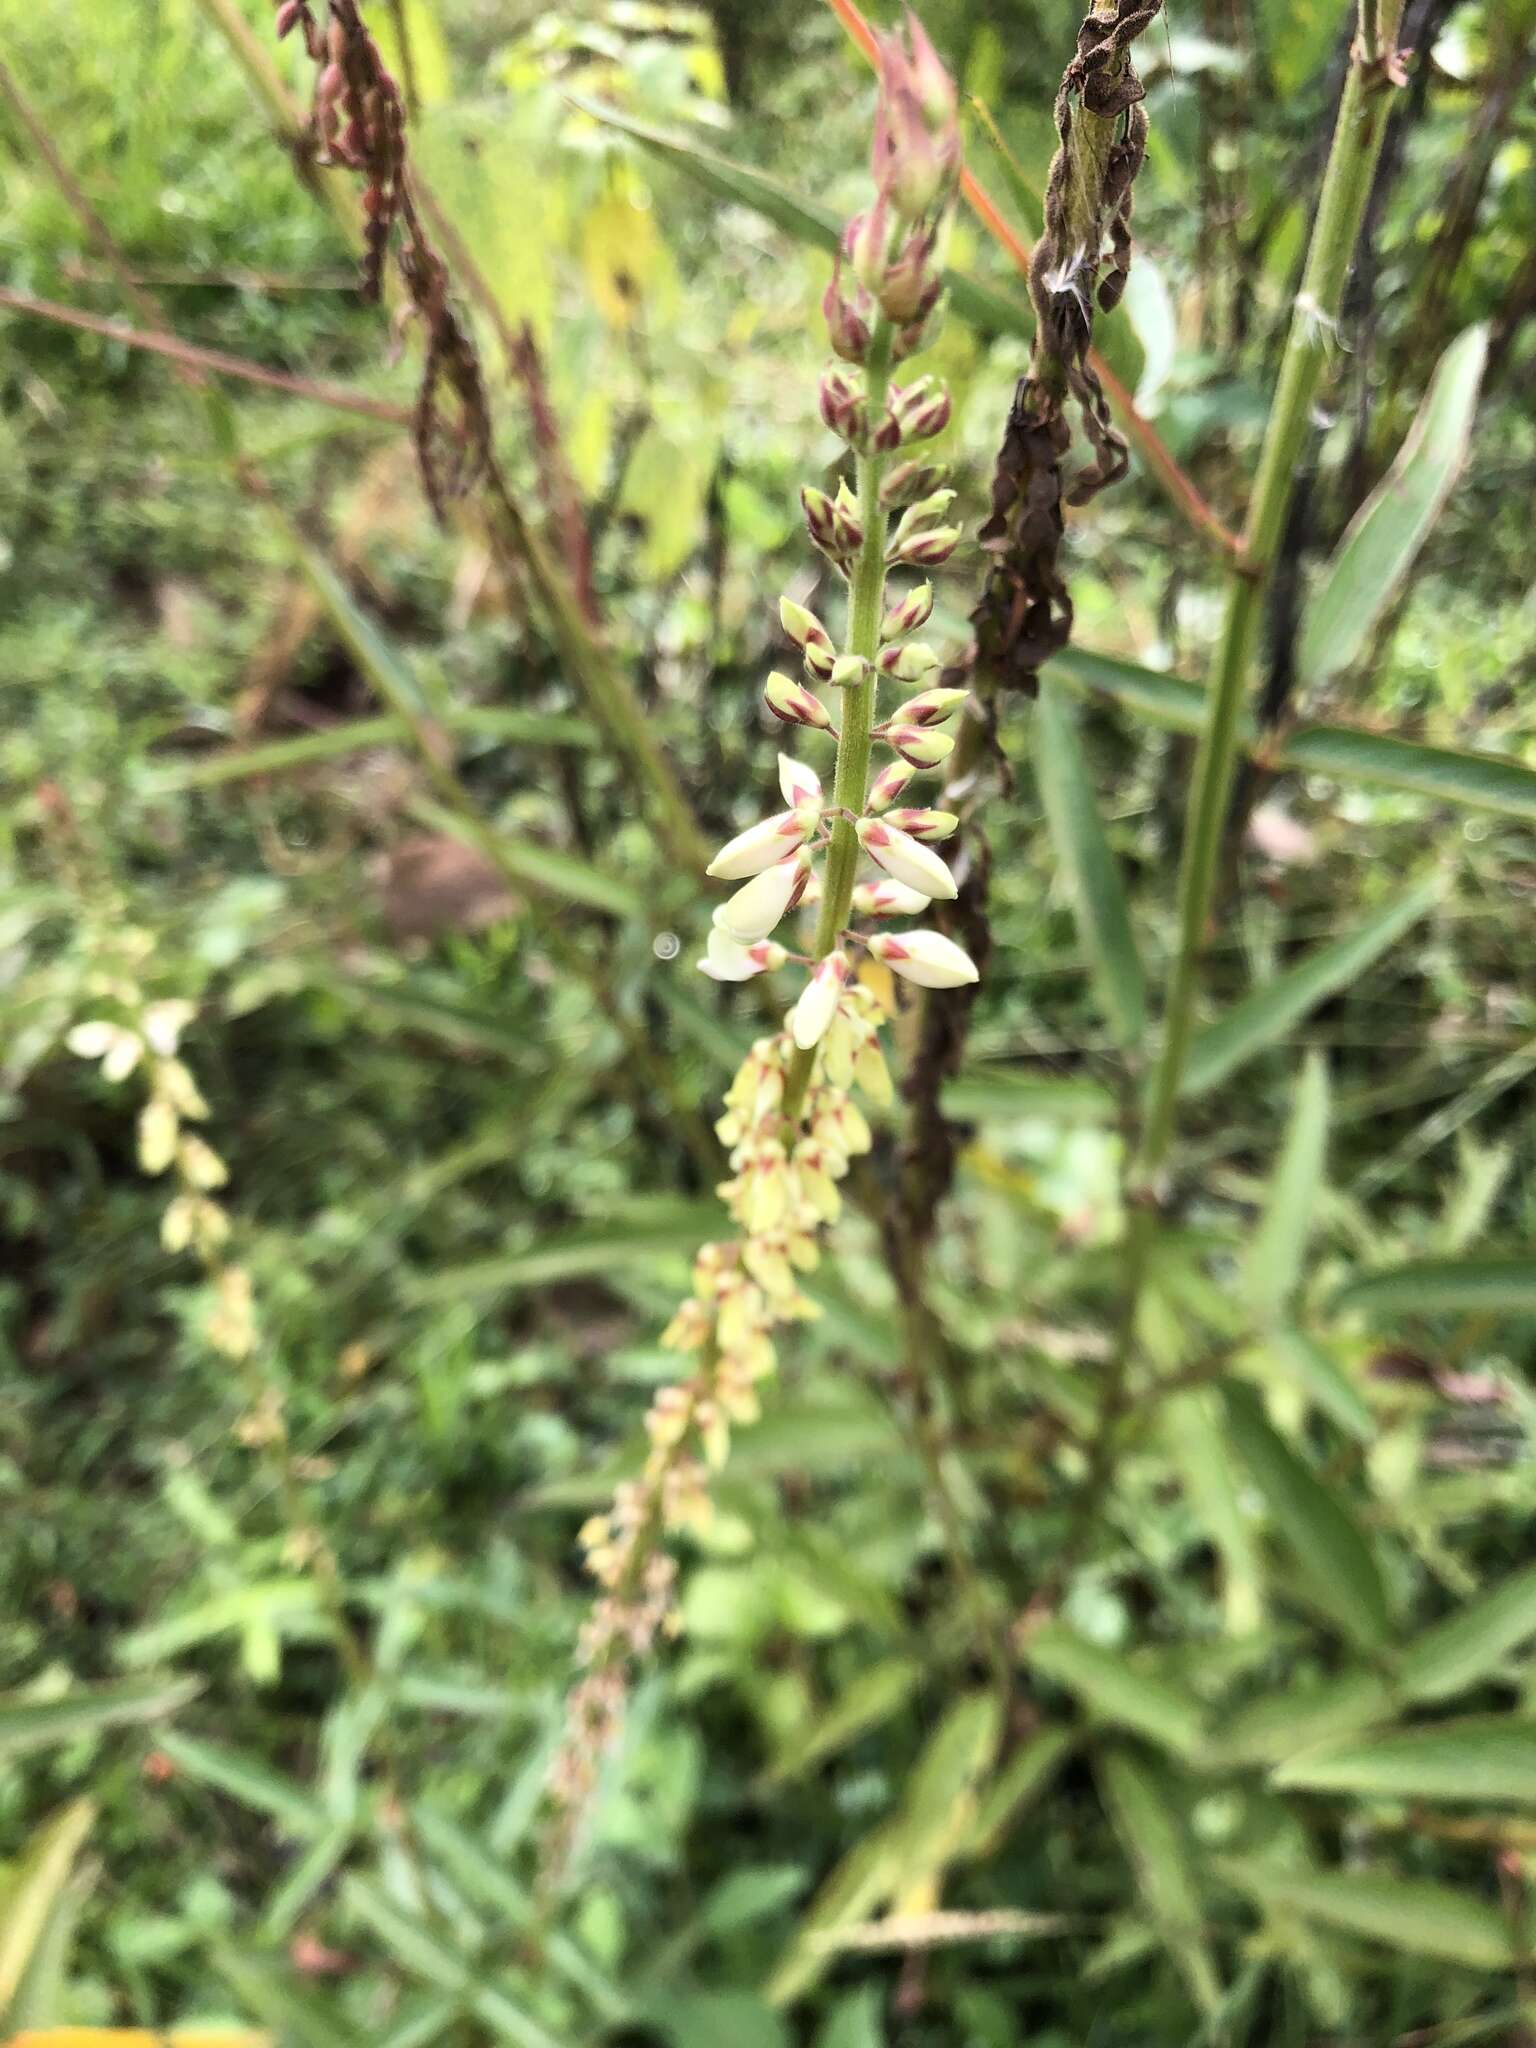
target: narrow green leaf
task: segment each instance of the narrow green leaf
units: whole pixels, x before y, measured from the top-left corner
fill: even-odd
[[[705,1203],[661,1203],[650,1220],[640,1216],[628,1222],[613,1221],[552,1234],[541,1243],[519,1252],[496,1256],[420,1276],[402,1284],[402,1297],[413,1305],[502,1294],[584,1275],[637,1266],[646,1268],[669,1253],[690,1253],[719,1226],[719,1207]]]
[[[1073,712],[1062,689],[1042,678],[1035,720],[1038,755],[1036,778],[1053,845],[1109,1027],[1122,1047],[1138,1045],[1146,1024],[1145,980],[1119,867],[1105,835]]]
[[[413,816],[489,857],[509,880],[556,899],[581,903],[626,919],[643,916],[644,906],[640,895],[627,884],[576,855],[511,834],[418,794],[408,802]]]
[[[370,685],[401,719],[418,723],[429,710],[413,671],[369,616],[354,600],[325,554],[284,518],[279,524],[298,564],[341,641]]]
[[[232,1990],[242,2009],[272,2028],[284,2048],[364,2048],[363,2038],[352,2031],[332,2005],[295,1983],[277,1969],[233,1944],[217,1943],[212,1950],[213,1965]],[[369,2048],[376,2037],[369,2034]]]
[[[810,1770],[898,1712],[906,1703],[922,1678],[922,1667],[913,1659],[895,1657],[876,1662],[859,1673],[824,1713],[795,1736],[769,1767],[762,1780],[766,1790],[774,1788]]]
[[[1203,1911],[1184,1829],[1161,1784],[1146,1765],[1125,1751],[1111,1750],[1098,1761],[1097,1772],[1102,1797],[1133,1869],[1139,1889],[1165,1943],[1203,2013],[1212,2013],[1220,2003],[1221,1988],[1203,1937]]]
[[[290,772],[370,748],[404,744],[409,736],[403,719],[389,715],[347,721],[322,731],[175,760],[153,759],[146,779],[153,794],[220,786],[231,781]],[[489,737],[504,742],[591,750],[598,743],[594,731],[582,720],[567,714],[528,712],[510,708],[474,707],[450,713],[443,721],[450,733]]]
[[[744,206],[810,246],[833,252],[837,249],[843,224],[832,212],[800,197],[780,182],[752,168],[737,163],[688,136],[664,129],[606,103],[571,94],[570,102],[597,121],[618,129],[728,203]],[[950,306],[956,317],[985,335],[1006,335],[1029,341],[1034,324],[1025,293],[1009,296],[951,269],[943,273]]]
[[[91,1801],[77,1798],[33,1832],[7,1885],[4,1914],[0,1919],[0,2020],[13,2001],[68,1883],[73,1866],[94,1822],[95,1808]]]
[[[1510,1654],[1536,1634],[1536,1568],[1536,1564],[1518,1572],[1459,1612],[1442,1621],[1417,1638],[1404,1655],[1399,1673],[1403,1687],[1414,1699],[1436,1701],[1451,1697],[1495,1673]]]
[[[77,1688],[56,1698],[42,1699],[15,1692],[0,1695],[0,1755],[10,1755],[96,1733],[113,1727],[153,1721],[176,1712],[202,1690],[202,1680],[192,1676],[149,1675],[139,1678]]]
[[[1277,1788],[1346,1793],[1362,1797],[1484,1805],[1536,1805],[1536,1724],[1506,1715],[1444,1721],[1416,1728],[1385,1730],[1366,1739],[1312,1748],[1285,1760],[1271,1774]]]
[[[1383,1649],[1391,1632],[1385,1592],[1369,1543],[1338,1493],[1326,1487],[1271,1426],[1253,1389],[1230,1382],[1223,1389],[1231,1439],[1265,1501],[1274,1528],[1292,1556],[1307,1598],[1354,1642],[1373,1651]]]
[[[1348,1670],[1340,1676],[1313,1683],[1266,1691],[1249,1703],[1222,1715],[1216,1740],[1201,1762],[1216,1771],[1274,1764],[1304,1747],[1348,1735],[1390,1716],[1397,1705],[1391,1687],[1376,1673]]]
[[[785,1953],[768,1982],[765,1995],[776,2006],[792,2002],[819,1981],[834,1960],[832,1939],[838,1931],[875,1913],[890,1900],[902,1878],[901,1830],[896,1822],[887,1822],[859,1840],[836,1866],[811,1903]]]
[[[1259,1625],[1263,1614],[1262,1571],[1251,1526],[1242,1509],[1232,1463],[1223,1434],[1218,1399],[1210,1389],[1192,1389],[1169,1399],[1165,1404],[1161,1434],[1170,1462],[1182,1481],[1189,1504],[1221,1556],[1223,1575],[1223,1603],[1229,1633],[1248,1634]]]
[[[1261,1346],[1266,1358],[1292,1381],[1341,1428],[1364,1443],[1375,1436],[1375,1419],[1361,1395],[1319,1342],[1303,1331],[1287,1327],[1276,1327],[1266,1333]]]
[[[399,1967],[438,1988],[455,1992],[489,2031],[518,2048],[563,2048],[549,2031],[495,1981],[478,1968],[465,1945],[445,1940],[438,1930],[408,1913],[374,1881],[356,1875],[346,1880],[345,1897],[349,1907],[367,1923]]]
[[[1515,1962],[1515,1942],[1510,1926],[1493,1906],[1435,1883],[1342,1872],[1305,1876],[1282,1871],[1255,1859],[1223,1859],[1219,1869],[1231,1882],[1268,1907],[1290,1911],[1345,1933],[1376,1941],[1416,1956],[1441,1958],[1476,1968],[1507,1969]]]
[[[997,1853],[1010,1833],[1045,1790],[1074,1747],[1074,1736],[1067,1729],[1044,1727],[1028,1738],[1015,1755],[1006,1762],[978,1798],[974,1830],[966,1846],[967,1858],[983,1861]]]
[[[1193,1097],[1217,1085],[1262,1050],[1280,1041],[1311,1011],[1353,983],[1431,908],[1441,892],[1441,882],[1435,876],[1378,910],[1358,930],[1316,949],[1251,993],[1195,1037],[1184,1072],[1181,1095]]]
[[[329,1626],[319,1618],[320,1597],[312,1579],[283,1578],[242,1586],[131,1633],[116,1644],[117,1661],[131,1666],[153,1662],[224,1633],[258,1626],[292,1633],[307,1623]]]
[[[1402,1316],[1443,1314],[1520,1315],[1536,1314],[1536,1258],[1418,1260],[1352,1281],[1333,1298],[1336,1311],[1357,1310],[1373,1320],[1391,1320]]]
[[[353,1840],[352,1829],[339,1825],[330,1833],[321,1837],[286,1873],[278,1886],[268,1897],[262,1925],[265,1936],[275,1942],[285,1940],[318,1891],[329,1881],[346,1857]]]
[[[1248,1252],[1244,1271],[1249,1302],[1263,1322],[1277,1319],[1299,1285],[1305,1252],[1323,1176],[1328,1131],[1329,1097],[1326,1065],[1316,1052],[1305,1060],[1281,1151],[1268,1191],[1264,1211]]]
[[[1297,656],[1298,681],[1305,689],[1322,685],[1355,662],[1379,619],[1384,615],[1445,504],[1466,461],[1488,342],[1488,327],[1479,324],[1464,331],[1441,355],[1421,407],[1390,471],[1351,521],[1305,613]]]
[[[1346,727],[1304,722],[1285,734],[1266,738],[1267,764],[1342,781],[1387,788],[1433,800],[1536,822],[1536,770],[1501,755],[1444,748]],[[1053,658],[1047,671],[1083,693],[1106,698],[1164,728],[1194,735],[1204,730],[1207,694],[1199,685],[1090,650],[1072,648]],[[1239,728],[1243,744],[1251,750],[1256,739],[1251,719],[1244,718]]]
[[[980,1064],[967,1068],[944,1086],[943,1105],[946,1115],[979,1123],[1007,1121],[1038,1117],[1054,1122],[1106,1125],[1114,1121],[1117,1113],[1114,1098],[1107,1089],[1092,1081],[1037,1075],[999,1064]]]
[[[1178,1755],[1190,1756],[1203,1741],[1205,1712],[1193,1696],[1117,1652],[1101,1648],[1062,1624],[1051,1624],[1039,1630],[1028,1642],[1026,1656],[1034,1669],[1080,1696],[1094,1717],[1134,1731]]]
[[[977,1787],[993,1763],[1001,1730],[1001,1708],[995,1691],[962,1694],[948,1709],[911,1770],[901,1821],[902,1888],[908,1889],[935,1875],[957,1855],[975,1826]]]
[[[236,1750],[195,1739],[173,1730],[161,1735],[158,1746],[179,1771],[222,1792],[244,1806],[268,1815],[286,1832],[303,1840],[330,1835],[332,1827],[323,1807],[298,1784],[259,1760]]]

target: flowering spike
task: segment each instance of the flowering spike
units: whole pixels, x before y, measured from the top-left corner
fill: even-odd
[[[758,874],[782,860],[809,837],[817,821],[793,808],[760,821],[743,831],[721,848],[705,869],[713,878],[731,881],[744,879]]]
[[[867,805],[870,814],[885,811],[903,794],[916,772],[912,765],[898,760],[884,768],[875,779],[870,789]]]
[[[943,934],[930,930],[917,930],[898,934],[875,934],[867,942],[870,953],[897,974],[924,988],[947,989],[976,982],[979,977],[977,966],[964,950]]]
[[[850,976],[850,967],[846,954],[837,949],[818,962],[808,983],[794,1007],[789,1020],[791,1034],[797,1047],[803,1051],[810,1050],[821,1041],[836,1013],[840,996]]]
[[[832,720],[823,703],[803,686],[779,672],[772,672],[768,678],[763,695],[768,708],[783,722],[822,730],[832,730]]]
[[[930,898],[952,900],[958,892],[955,879],[947,864],[926,846],[880,820],[866,818],[858,821],[855,831],[863,848],[888,874]]]
[[[954,749],[955,741],[952,735],[914,725],[888,727],[885,734],[886,741],[917,770],[930,769],[941,764]]]
[[[916,839],[933,842],[949,838],[958,827],[959,819],[955,814],[943,810],[913,807],[890,810],[885,821],[891,827],[902,831]]]
[[[968,692],[962,689],[938,687],[928,690],[906,701],[891,716],[891,726],[911,726],[930,727],[946,722],[966,699]]]

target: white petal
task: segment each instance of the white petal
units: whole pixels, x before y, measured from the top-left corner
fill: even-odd
[[[101,1073],[108,1082],[116,1083],[126,1078],[137,1067],[143,1052],[143,1043],[135,1033],[124,1030],[116,1035],[102,1062]]]
[[[180,999],[167,999],[149,1005],[143,1013],[143,1033],[152,1050],[163,1057],[171,1057],[176,1053],[181,1033],[195,1014],[195,1007],[191,1002]]]
[[[760,971],[747,948],[718,926],[711,926],[705,956],[697,963],[700,970],[715,980],[725,982],[744,981]]]
[[[812,769],[781,752],[778,759],[780,789],[786,803],[792,810],[803,805],[814,804],[819,808],[822,796],[821,780]]]
[[[757,874],[714,911],[714,924],[745,946],[767,937],[785,914],[800,888],[807,867],[803,857],[797,856]]]
[[[876,935],[869,940],[870,952],[902,977],[922,987],[934,989],[950,988],[976,982],[980,976],[975,964],[964,950],[941,933],[929,930],[920,930],[897,935]]]
[[[796,1047],[808,1051],[817,1044],[828,1029],[836,1012],[840,995],[848,975],[846,955],[836,951],[819,962],[809,982],[790,1013],[789,1024]]]
[[[949,900],[956,896],[957,888],[953,874],[945,862],[927,846],[879,820],[863,819],[856,828],[863,847],[876,862],[899,881],[931,898]]]
[[[881,880],[858,885],[853,892],[852,907],[859,914],[884,917],[915,915],[926,909],[930,899],[926,894],[888,877]]]
[[[119,1037],[120,1027],[108,1021],[97,1019],[78,1024],[68,1032],[65,1042],[68,1049],[78,1056],[87,1059],[101,1059]]]
[[[706,874],[722,880],[740,880],[756,875],[780,861],[809,835],[810,823],[791,812],[783,812],[761,821],[739,834],[725,845],[708,865]]]

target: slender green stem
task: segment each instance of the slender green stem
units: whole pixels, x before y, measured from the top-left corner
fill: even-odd
[[[1222,638],[1218,648],[1181,854],[1178,949],[1169,990],[1163,1040],[1153,1079],[1132,1183],[1139,1192],[1154,1188],[1162,1173],[1175,1129],[1177,1104],[1194,1018],[1200,962],[1237,752],[1239,717],[1267,580],[1289,506],[1313,402],[1342,305],[1344,287],[1379,155],[1391,102],[1386,62],[1395,46],[1403,0],[1360,0],[1360,30],[1342,97],[1300,293],[1297,297],[1246,525],[1243,558],[1233,571]]]
[[[872,450],[859,455],[857,465],[858,505],[863,537],[852,575],[846,651],[872,664],[864,682],[843,692],[832,802],[842,813],[833,824],[814,950],[818,960],[833,950],[848,920],[860,849],[853,820],[862,815],[867,798],[877,684],[873,663],[878,650],[885,585],[888,515],[879,493],[887,457]],[[883,317],[876,325],[866,366],[867,415],[873,426],[883,415],[890,370],[891,329]],[[791,1064],[785,1090],[784,1113],[791,1122],[798,1116],[812,1069],[813,1052],[797,1051]]]

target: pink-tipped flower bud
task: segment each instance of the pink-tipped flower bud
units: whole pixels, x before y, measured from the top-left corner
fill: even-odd
[[[833,503],[834,526],[839,544],[847,556],[856,553],[863,543],[864,531],[857,500],[849,489],[846,480],[841,480]]]
[[[867,804],[870,813],[886,812],[905,791],[917,771],[909,764],[899,760],[885,767],[875,778],[870,788]]]
[[[851,446],[861,446],[866,436],[868,411],[864,396],[846,371],[835,366],[824,372],[819,384],[819,408],[824,424]]]
[[[924,582],[915,586],[900,600],[886,611],[880,627],[880,638],[883,643],[893,641],[903,634],[918,630],[926,623],[931,614],[933,605],[933,589],[930,583]]]
[[[888,453],[901,445],[903,434],[901,422],[889,405],[875,427],[871,440],[871,446],[875,452]]]
[[[777,924],[802,897],[812,870],[810,855],[803,848],[795,855],[755,875],[713,912],[714,925],[746,947],[767,938]]]
[[[839,272],[835,272],[823,296],[822,308],[832,349],[844,361],[862,365],[867,358],[871,339],[871,331],[866,312],[869,302],[861,287],[857,288],[858,300],[850,298],[844,291]]]
[[[929,646],[921,642],[892,643],[882,649],[878,657],[878,665],[882,674],[901,682],[917,681],[938,667],[938,657]],[[906,722],[899,712],[892,716],[898,722]]]
[[[809,813],[812,819],[812,830],[819,820],[822,803],[822,784],[814,769],[781,752],[778,757],[779,785],[785,802],[796,814]]]
[[[302,14],[304,0],[286,0],[278,9],[275,21],[275,31],[277,39],[281,40],[287,36]]]
[[[968,693],[963,689],[936,687],[911,698],[891,714],[890,724],[930,727],[943,723],[965,702]]]
[[[930,898],[888,876],[878,881],[859,884],[852,892],[851,905],[854,912],[864,916],[883,917],[915,915],[926,909]]]
[[[797,807],[757,822],[726,843],[707,865],[706,873],[717,879],[733,881],[756,875],[779,862],[804,842],[815,828],[816,819],[808,817]]]
[[[882,504],[891,509],[915,504],[935,493],[944,483],[945,471],[940,467],[924,464],[913,459],[892,466],[881,482],[880,497]]]
[[[942,431],[951,418],[951,402],[949,390],[943,382],[931,376],[923,376],[911,385],[891,394],[890,409],[896,420],[901,442],[912,442],[932,437]]]
[[[807,676],[817,683],[825,683],[830,681],[837,657],[832,649],[811,645],[804,650],[803,665]]]
[[[958,829],[959,817],[952,813],[936,809],[909,807],[891,810],[886,817],[885,823],[917,839],[932,842],[948,839]]]
[[[768,677],[763,693],[766,704],[775,717],[786,723],[822,730],[832,730],[832,720],[821,700],[805,687],[776,670]]]
[[[917,319],[932,308],[941,287],[932,265],[937,238],[932,231],[914,230],[888,265],[874,293],[882,312],[899,327]]]
[[[830,678],[832,685],[840,689],[860,688],[867,680],[870,673],[870,665],[864,658],[854,654],[846,654],[839,657],[834,664]]]
[[[810,1050],[822,1039],[835,1016],[839,1000],[851,972],[847,957],[840,949],[827,955],[818,962],[805,989],[794,1006],[788,1021],[795,1044],[802,1051]]]
[[[815,487],[804,485],[800,494],[808,532],[813,543],[839,565],[856,550],[857,542],[850,546],[846,545],[846,519],[833,499]]]
[[[911,535],[894,546],[888,556],[889,562],[915,567],[930,568],[942,565],[954,552],[961,538],[959,527],[948,526],[934,528]]]
[[[829,634],[818,618],[806,608],[781,595],[779,603],[779,619],[784,632],[792,642],[803,650],[814,646],[830,653],[834,647]]]
[[[925,770],[939,766],[954,749],[955,743],[953,736],[915,725],[889,726],[884,735],[888,744],[916,769]]]
[[[875,934],[867,942],[871,954],[901,976],[924,988],[943,989],[975,983],[979,978],[978,970],[968,954],[943,934],[928,929],[898,934]]]
[[[872,293],[878,291],[886,270],[897,225],[885,195],[880,193],[870,208],[849,221],[844,232],[843,244],[858,282]]]
[[[765,971],[773,971],[784,964],[788,957],[784,948],[772,940],[763,940],[745,947],[719,926],[713,924],[708,937],[705,956],[697,962],[699,970],[717,981],[726,982],[743,981]]]
[[[957,894],[956,882],[947,864],[927,847],[880,819],[863,818],[858,821],[855,829],[862,847],[878,865],[897,880],[931,898],[950,900]]]

